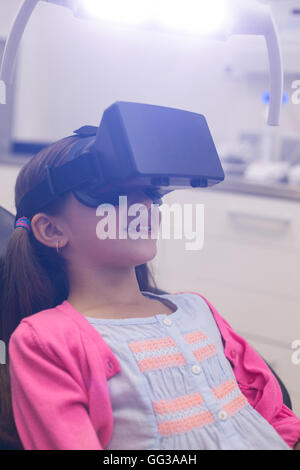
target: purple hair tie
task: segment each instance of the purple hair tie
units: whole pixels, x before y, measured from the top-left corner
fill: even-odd
[[[15,228],[19,227],[23,227],[24,228],[29,232],[31,231],[31,223],[29,219],[25,217],[21,217],[16,221]]]

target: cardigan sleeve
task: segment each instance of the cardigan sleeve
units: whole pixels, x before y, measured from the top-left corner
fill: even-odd
[[[300,437],[300,420],[284,403],[279,411],[270,421],[270,423],[287,443],[292,449],[299,443]]]
[[[25,450],[102,450],[101,444],[90,420],[88,412],[87,393],[79,375],[75,376],[62,362],[57,354],[49,349],[41,346],[34,329],[30,324],[23,320],[11,337],[9,344],[9,364],[14,418],[19,435]]]

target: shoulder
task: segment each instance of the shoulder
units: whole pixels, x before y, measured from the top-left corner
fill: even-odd
[[[197,308],[202,307],[203,310],[210,313],[213,317],[219,328],[223,330],[225,329],[228,331],[233,332],[231,325],[226,321],[224,317],[220,315],[220,314],[212,304],[212,303],[205,298],[201,293],[195,292],[185,291],[187,292],[179,292],[173,295],[183,300],[188,302]],[[176,297],[173,298],[176,299]]]
[[[22,327],[24,328],[28,328],[40,333],[59,335],[74,329],[74,325],[76,328],[76,323],[62,311],[60,309],[60,305],[53,308],[46,309],[32,315],[26,317],[22,319],[16,331]]]
[[[169,293],[166,297],[181,307],[190,307],[209,309],[208,305],[205,301],[201,294],[195,292],[185,291],[179,291],[181,292],[177,292],[170,294]]]
[[[184,292],[179,292],[169,295],[170,300],[174,299],[174,303],[183,307],[188,307],[193,310],[199,311],[199,309],[202,313],[206,313],[213,316],[217,323],[227,323],[224,318],[220,315],[211,303],[201,294],[197,292],[186,291]]]
[[[11,349],[12,346],[22,348],[25,350],[29,348],[33,350],[41,350],[49,356],[53,355],[57,356],[61,353],[65,356],[67,350],[71,353],[78,354],[82,348],[82,334],[78,325],[69,317],[56,307],[46,309],[22,319],[22,320],[11,336],[9,344]]]
[[[42,356],[53,362],[62,366],[75,367],[79,362],[86,371],[89,366],[97,365],[99,368],[99,362],[103,363],[108,361],[114,364],[114,368],[107,368],[107,376],[110,376],[120,370],[119,364],[108,345],[99,333],[88,321],[83,315],[76,310],[66,301],[54,308],[46,309],[24,318],[13,332],[9,342],[9,357],[16,357],[22,355],[30,360],[34,362],[34,358]]]

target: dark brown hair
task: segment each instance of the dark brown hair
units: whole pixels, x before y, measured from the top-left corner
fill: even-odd
[[[6,364],[0,364],[0,449],[23,449],[15,426],[12,409],[8,362],[8,345],[10,336],[23,318],[45,309],[52,308],[64,301],[68,296],[69,288],[66,263],[63,257],[58,254],[55,249],[47,247],[36,240],[32,232],[18,228],[12,234],[9,240],[5,255],[0,262],[1,289],[0,296],[0,339],[5,341],[7,352]],[[70,136],[50,145],[42,150],[23,166],[18,175],[15,188],[15,202],[16,208],[23,195],[44,179],[46,165],[57,166],[62,165],[66,160],[67,154],[80,137],[76,136]],[[135,268],[137,278],[140,290],[162,293],[156,286],[153,276],[147,265],[143,264]],[[57,214],[64,206],[66,197],[61,197],[42,210],[49,214]]]

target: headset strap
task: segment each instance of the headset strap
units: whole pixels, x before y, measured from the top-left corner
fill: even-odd
[[[81,141],[74,145],[70,153],[70,156],[83,150],[84,153],[60,166],[46,166],[46,178],[31,190],[23,196],[17,208],[16,220],[23,216],[30,217],[41,209],[67,192],[89,182],[94,179],[98,179],[101,185],[104,181],[104,175],[100,163],[99,154],[93,151],[91,139],[89,137],[89,144]]]

